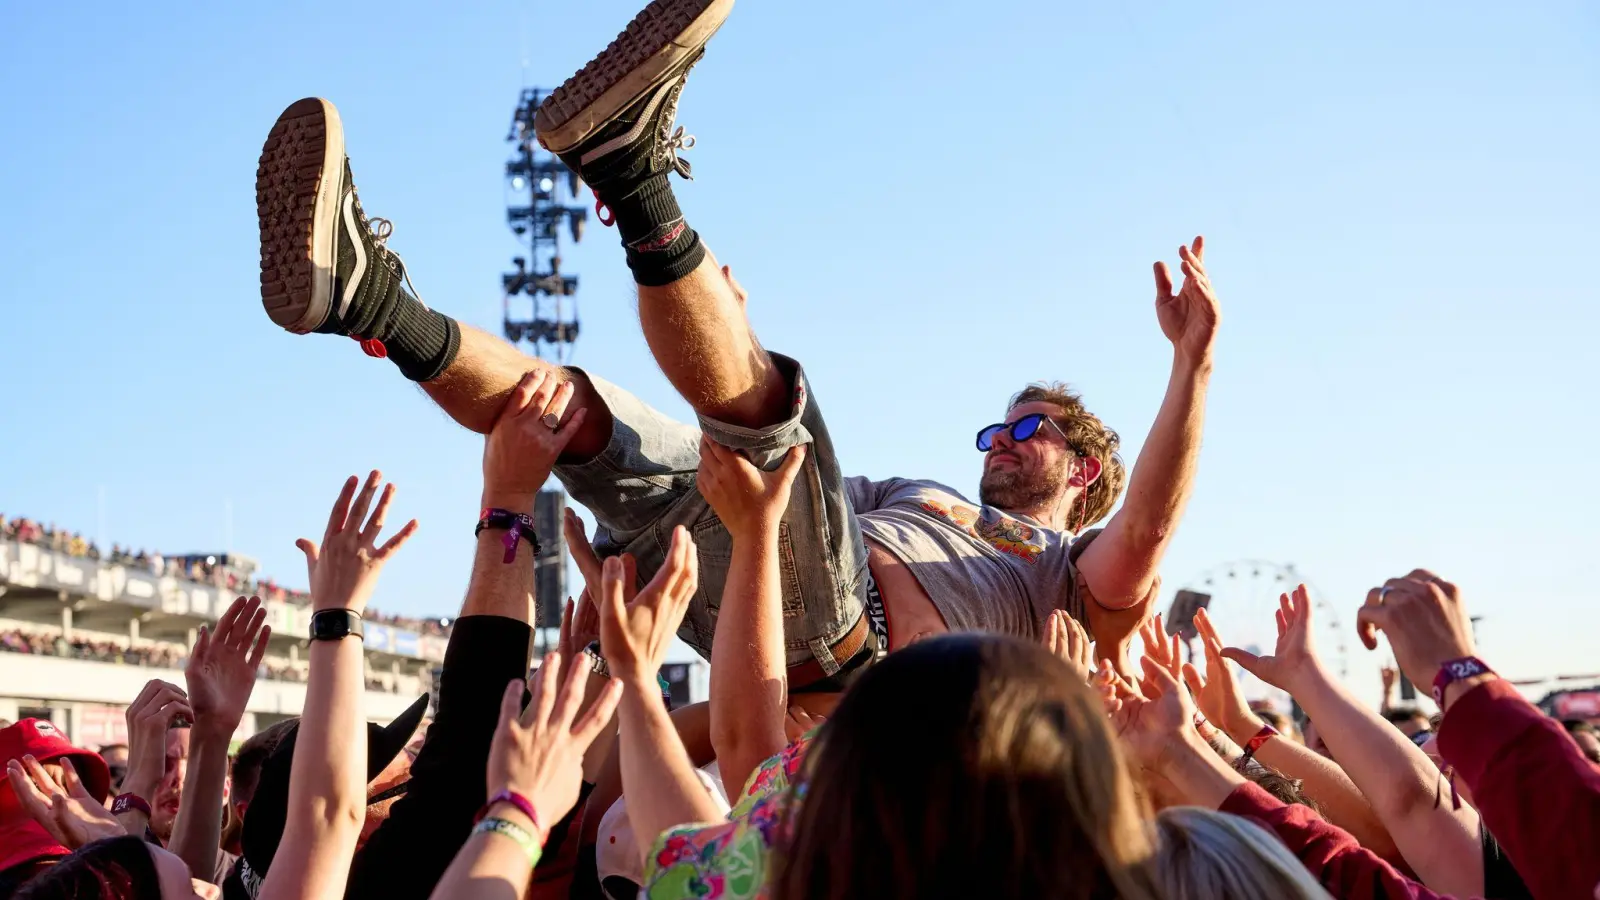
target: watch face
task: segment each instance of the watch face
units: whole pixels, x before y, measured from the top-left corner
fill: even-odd
[[[323,610],[312,615],[310,634],[311,640],[337,640],[353,634],[361,634],[360,619],[356,614],[346,610]]]

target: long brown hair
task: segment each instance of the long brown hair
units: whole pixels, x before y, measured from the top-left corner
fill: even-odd
[[[863,674],[826,723],[810,753],[790,820],[788,845],[779,847],[772,883],[774,900],[964,897],[1013,898],[1157,897],[1148,867],[1153,851],[1151,831],[1099,700],[1062,662],[1037,645],[998,635],[962,634],[927,640],[897,652]]]

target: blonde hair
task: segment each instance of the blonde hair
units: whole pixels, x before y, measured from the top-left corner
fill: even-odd
[[[1224,897],[1234,900],[1331,900],[1330,896],[1291,852],[1271,833],[1244,818],[1197,807],[1170,807],[1156,816],[1158,843],[1153,872],[1168,900],[1212,900]]]

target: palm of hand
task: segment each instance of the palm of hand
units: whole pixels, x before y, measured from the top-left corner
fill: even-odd
[[[1202,352],[1208,350],[1216,331],[1218,322],[1214,302],[1190,278],[1174,298],[1158,306],[1158,321],[1164,335],[1173,343],[1191,352]]]
[[[1146,768],[1155,767],[1183,725],[1181,705],[1170,698],[1164,696],[1156,700],[1142,699],[1129,699],[1124,701],[1121,708],[1112,718],[1119,738],[1133,758]]]
[[[241,716],[248,699],[255,680],[253,668],[239,655],[223,655],[214,653],[201,660],[191,659],[186,678],[191,704],[197,717],[223,715]]]

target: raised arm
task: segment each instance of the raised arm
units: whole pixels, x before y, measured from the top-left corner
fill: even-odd
[[[526,707],[520,709],[524,683],[520,679],[510,682],[502,695],[500,719],[488,762],[487,787],[491,803],[431,895],[440,900],[502,900],[524,896],[552,824],[566,815],[578,800],[584,752],[609,721],[620,694],[620,683],[605,684],[596,700],[580,716],[589,667],[579,662],[563,668],[562,653],[549,654],[528,686],[532,695]]]
[[[272,630],[265,623],[266,613],[259,598],[238,597],[216,622],[215,634],[202,625],[186,666],[185,678],[194,715],[188,769],[170,847],[202,881],[213,877],[221,837],[222,811],[230,745],[249,700]]]
[[[1336,763],[1283,736],[1268,737],[1254,752],[1254,759],[1289,777],[1300,780],[1304,794],[1316,802],[1329,822],[1351,833],[1364,846],[1391,862],[1402,858],[1399,849],[1358,787]],[[1263,732],[1265,722],[1251,710],[1228,661],[1222,657],[1223,643],[1204,610],[1198,612],[1195,619],[1205,653],[1206,671],[1203,676],[1192,663],[1182,665],[1182,674],[1206,718],[1241,748]]]
[[[1586,897],[1600,889],[1600,769],[1589,763],[1559,723],[1545,716],[1477,659],[1472,624],[1457,586],[1421,569],[1372,590],[1358,616],[1358,632],[1369,650],[1375,646],[1377,629],[1385,631],[1400,667],[1414,684],[1431,686],[1444,711],[1439,738],[1439,750],[1467,784],[1489,828],[1535,897]]]
[[[427,896],[470,834],[474,819],[486,800],[481,766],[490,753],[500,709],[499,693],[509,680],[526,678],[532,641],[534,549],[520,534],[507,546],[508,527],[485,527],[478,530],[467,593],[452,628],[440,670],[435,719],[413,764],[409,791],[392,806],[388,818],[365,843],[354,864],[345,900],[418,900]],[[572,389],[558,387],[538,369],[524,377],[513,390],[484,444],[482,484],[478,507],[529,515],[556,459],[582,422],[582,411],[566,416]],[[464,533],[473,526],[464,518],[456,524]]]
[[[1143,672],[1138,695],[1125,695],[1111,703],[1112,720],[1121,743],[1134,762],[1165,779],[1189,804],[1257,818],[1272,828],[1315,877],[1337,897],[1431,898],[1435,895],[1401,875],[1379,857],[1360,847],[1347,834],[1326,823],[1305,807],[1287,807],[1225,764],[1199,736],[1193,725],[1194,708],[1182,687],[1158,659],[1146,655],[1141,661]]]
[[[366,796],[367,731],[361,701],[364,688],[363,647],[359,635],[310,642],[307,694],[293,753],[286,819],[282,839],[262,889],[262,900],[341,900],[354,851],[365,816]],[[296,543],[307,557],[314,616],[342,611],[362,614],[384,563],[416,530],[414,519],[383,544],[376,543],[395,490],[391,483],[372,506],[381,476],[375,469],[356,497],[357,478],[349,478],[335,503],[321,547],[305,538]]]
[[[694,773],[691,760],[661,698],[656,678],[662,659],[698,585],[696,546],[683,527],[675,528],[665,562],[650,583],[630,600],[631,584],[625,583],[623,562],[614,556],[603,563],[601,614],[602,640],[613,676],[624,685],[619,709],[619,751],[623,791],[628,800],[628,813],[640,855],[648,853],[660,832],[679,824],[717,821],[723,817]]]
[[[712,647],[710,695],[711,740],[725,784],[742,786],[762,761],[783,750],[787,743],[785,728],[787,696],[779,553],[779,524],[796,477],[806,457],[806,446],[795,447],[775,472],[763,472],[735,451],[702,440],[698,488],[733,538],[732,557]]]
[[[129,767],[118,799],[130,795],[138,801],[117,802],[112,806],[117,819],[129,835],[145,836],[149,824],[149,807],[165,775],[165,752],[168,730],[180,720],[192,721],[194,716],[186,691],[168,682],[151,679],[125,713],[129,739]]]
[[[1476,896],[1483,892],[1483,867],[1477,815],[1468,805],[1453,808],[1446,779],[1420,749],[1367,705],[1353,696],[1323,668],[1314,648],[1312,603],[1303,585],[1292,594],[1281,597],[1278,618],[1279,637],[1274,655],[1259,657],[1234,647],[1220,652],[1263,680],[1289,692],[1314,722],[1333,756],[1369,802],[1413,871],[1432,889],[1445,894]]]
[[[1078,566],[1096,603],[1114,610],[1133,606],[1147,595],[1192,491],[1201,443],[1206,393],[1212,369],[1212,350],[1220,314],[1218,303],[1203,266],[1204,238],[1196,237],[1192,246],[1179,247],[1184,283],[1175,293],[1165,262],[1155,263],[1157,317],[1164,335],[1173,343],[1174,357],[1166,395],[1133,469],[1123,505],[1079,559]]]

